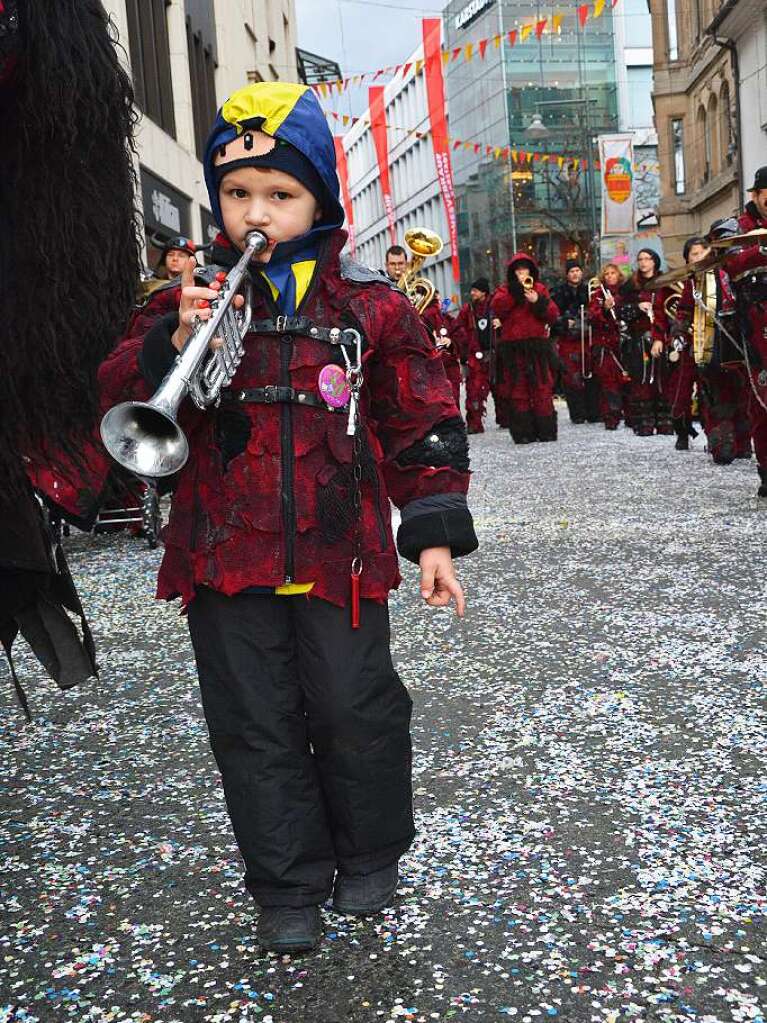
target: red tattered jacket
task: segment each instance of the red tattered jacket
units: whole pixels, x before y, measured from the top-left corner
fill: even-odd
[[[443,329],[451,340],[451,345],[437,349],[445,365],[446,371],[451,367],[457,367],[460,361],[461,353],[461,335],[453,318],[442,312],[439,302],[435,297],[421,315],[428,329],[434,338],[436,344]]]
[[[361,267],[354,280],[343,274],[338,260],[346,235],[337,230],[319,253],[315,275],[296,316],[307,318],[302,333],[247,333],[244,358],[231,385],[231,394],[274,385],[318,394],[318,372],[331,362],[343,363],[336,347],[309,336],[309,325],[358,329],[364,337],[364,384],[360,403],[366,449],[362,493],[362,596],[382,602],[400,579],[390,523],[389,498],[404,512],[398,538],[401,552],[414,561],[423,547],[448,545],[459,555],[477,547],[465,501],[469,480],[465,435],[438,354],[406,297]],[[313,595],[343,606],[348,600],[350,563],[354,554],[352,440],[346,433],[347,415],[281,401],[270,405],[222,401],[221,409],[199,413],[187,400],[180,420],[190,442],[190,457],[177,482],[170,521],[164,533],[165,552],[158,581],[158,597],[190,601],[201,584],[230,595],[249,587],[314,582]],[[151,390],[142,373],[149,353],[145,343],[150,326],[153,344],[164,329],[166,345],[173,326],[163,314],[177,310],[178,292],[171,289],[154,297],[99,373],[106,408],[128,398],[147,399]],[[275,319],[278,314],[270,295],[256,283],[253,322]]]
[[[754,202],[750,201],[746,206],[744,210],[738,218],[738,226],[741,232],[748,232],[760,228],[767,229],[767,219],[761,216]]]
[[[502,321],[498,337],[499,343],[532,340],[543,340],[549,337],[549,328],[559,316],[559,309],[550,298],[547,288],[536,280],[534,287],[539,296],[537,303],[532,303],[523,298],[518,302],[509,291],[507,285],[501,285],[492,296],[491,306],[493,315]]]
[[[605,296],[600,286],[596,289],[590,300],[588,310],[588,316],[592,329],[592,336],[593,344],[604,346],[614,352],[618,352],[620,340],[620,331],[617,316],[617,308],[620,284],[610,286],[605,284],[603,288],[611,294],[616,303],[612,311],[605,308]]]

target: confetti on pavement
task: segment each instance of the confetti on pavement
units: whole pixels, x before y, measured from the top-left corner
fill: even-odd
[[[253,1023],[427,1023],[448,1020],[542,1022],[767,1023],[767,964],[765,870],[767,839],[767,601],[763,572],[767,510],[758,506],[754,463],[714,467],[698,439],[687,454],[673,451],[673,441],[562,423],[560,443],[515,448],[502,431],[472,438],[472,503],[482,548],[458,567],[471,604],[466,621],[419,607],[412,566],[392,603],[395,659],[414,699],[415,781],[418,839],[401,864],[403,879],[394,905],[378,917],[358,921],[325,912],[326,938],[319,952],[290,959],[260,952],[201,712],[186,626],[177,609],[152,600],[159,555],[126,535],[70,538],[68,555],[96,636],[102,677],[67,693],[59,693],[19,642],[17,663],[37,719],[28,727],[14,703],[7,669],[0,669],[0,1023]]]

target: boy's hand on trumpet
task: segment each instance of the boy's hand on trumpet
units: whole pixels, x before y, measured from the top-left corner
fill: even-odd
[[[216,298],[223,282],[215,280],[208,287],[195,284],[194,271],[197,265],[196,260],[192,255],[187,261],[181,276],[182,291],[179,307],[179,326],[170,339],[179,353],[184,347],[195,326],[196,321],[209,319],[212,313],[210,302]],[[233,305],[236,310],[244,305],[244,296],[236,295]],[[221,347],[223,342],[216,338],[211,341],[211,348]]]

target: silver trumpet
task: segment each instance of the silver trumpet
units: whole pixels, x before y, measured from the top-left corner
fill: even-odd
[[[219,402],[221,390],[232,381],[244,354],[244,338],[252,318],[251,288],[248,282],[245,288],[245,303],[241,310],[235,310],[233,304],[252,258],[267,247],[268,240],[262,232],[253,229],[246,237],[246,247],[240,259],[227,275],[215,300],[211,301],[211,317],[207,320],[198,320],[184,347],[149,402],[128,401],[115,406],[103,417],[100,428],[102,440],[110,455],[121,465],[137,475],[154,478],[169,476],[181,469],[188,459],[189,447],[187,439],[177,422],[178,410],[187,394],[200,410]],[[210,345],[214,339],[221,339],[222,345],[211,350]]]

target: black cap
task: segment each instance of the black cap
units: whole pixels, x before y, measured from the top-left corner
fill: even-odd
[[[192,240],[184,236],[173,236],[163,243],[162,249],[156,265],[157,269],[165,265],[165,261],[167,254],[171,251],[185,251],[192,255],[196,252],[198,247]]]
[[[767,166],[762,166],[756,170],[755,175],[754,182],[751,188],[751,191],[756,191],[764,189],[767,189]]]
[[[727,217],[715,220],[710,227],[708,237],[711,240],[732,236],[740,233],[740,230],[737,219],[733,217]]]
[[[489,280],[485,277],[480,277],[471,283],[471,289],[475,289],[481,291],[486,294],[490,294],[490,287]]]
[[[565,273],[569,273],[569,271],[575,268],[582,269],[582,262],[577,259],[567,259],[565,266]]]

